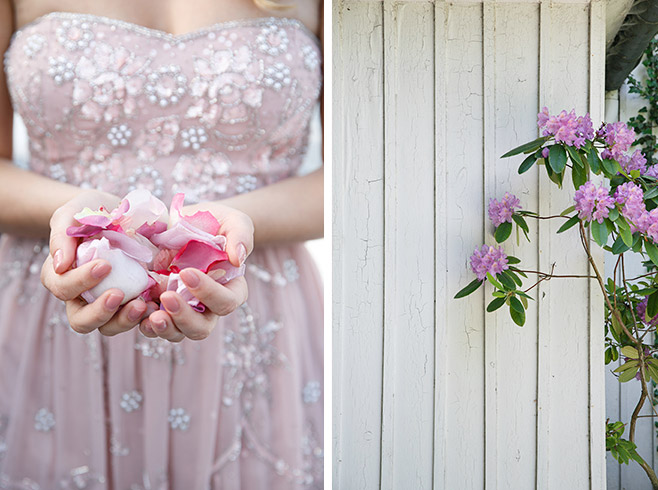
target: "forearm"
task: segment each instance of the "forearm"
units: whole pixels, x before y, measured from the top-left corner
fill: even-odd
[[[256,245],[271,244],[309,240],[323,236],[323,208],[324,196],[323,191],[324,185],[323,168],[302,177],[293,177],[259,189],[249,193],[239,195],[217,202],[217,204],[229,206],[245,213],[251,218],[254,224],[254,240]],[[205,203],[194,207],[198,209],[207,209],[212,212],[213,203]]]
[[[9,160],[3,159],[0,162],[0,232],[39,238],[47,238],[50,232],[49,221],[54,211],[71,199],[87,191],[16,167]]]

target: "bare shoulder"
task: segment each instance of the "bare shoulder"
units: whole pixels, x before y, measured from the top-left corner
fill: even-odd
[[[10,41],[14,30],[14,17],[13,8],[11,0],[0,0],[0,51],[3,70],[0,70],[0,158],[10,158],[12,151],[12,145],[11,147],[13,113],[10,102],[4,71],[4,54],[9,46]]]

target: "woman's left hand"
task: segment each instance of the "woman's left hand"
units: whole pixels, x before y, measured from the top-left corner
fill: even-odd
[[[231,313],[246,301],[248,293],[247,283],[244,277],[238,277],[223,285],[197,269],[189,268],[181,271],[180,277],[192,294],[206,306],[206,311],[202,313],[197,312],[176,292],[168,291],[161,294],[160,301],[164,308],[154,312],[140,323],[140,331],[147,337],[160,337],[177,343],[187,337],[192,340],[203,340],[212,332],[219,316],[225,316]],[[220,222],[219,234],[226,236],[227,240],[226,248],[231,264],[237,267],[242,265],[253,249],[254,243],[254,228],[252,220],[244,213],[233,208],[216,203],[209,203],[205,206],[201,205],[186,208],[183,214],[191,214],[200,210],[209,210]]]

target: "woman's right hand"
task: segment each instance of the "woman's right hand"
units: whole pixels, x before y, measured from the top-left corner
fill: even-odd
[[[41,273],[41,281],[57,298],[65,302],[67,315],[72,329],[79,333],[88,333],[96,329],[103,335],[112,336],[132,329],[144,318],[157,309],[155,303],[146,304],[142,299],[135,299],[120,307],[125,294],[117,289],[111,289],[105,292],[92,303],[88,304],[80,295],[96,285],[112,271],[109,262],[100,259],[92,261],[77,268],[73,268],[75,261],[78,242],[77,238],[69,237],[66,233],[67,228],[77,224],[73,216],[86,207],[97,210],[101,205],[110,210],[116,207],[121,199],[116,196],[98,191],[85,191],[69,201],[54,212],[50,221],[50,252],[43,265]]]

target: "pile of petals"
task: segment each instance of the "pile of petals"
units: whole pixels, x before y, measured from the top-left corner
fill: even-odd
[[[168,212],[166,205],[146,190],[138,189],[126,195],[115,210],[109,211],[102,207],[96,211],[86,208],[74,216],[80,225],[69,227],[66,234],[81,239],[76,256],[76,267],[97,259],[107,260],[112,266],[111,272],[99,284],[81,295],[86,301],[92,302],[110,288],[118,288],[124,292],[124,303],[139,297],[146,301],[158,301],[160,294],[165,291],[175,291],[197,311],[204,311],[205,307],[186,287],[179,276],[180,271],[189,267],[196,268],[222,284],[244,274],[244,266],[236,267],[230,264],[225,250],[226,238],[217,234],[220,226],[216,218],[208,211],[200,211],[188,216],[182,214],[184,194],[175,194]]]

